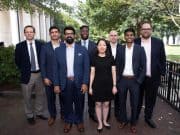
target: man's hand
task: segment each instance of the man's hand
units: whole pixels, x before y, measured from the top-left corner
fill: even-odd
[[[82,84],[81,89],[82,93],[85,94],[83,93],[87,92],[88,88],[89,87],[85,84]]]
[[[54,86],[54,92],[57,94],[59,94],[61,91],[59,86]]]
[[[53,83],[47,78],[46,78],[43,80],[45,85],[48,86],[49,86]]]

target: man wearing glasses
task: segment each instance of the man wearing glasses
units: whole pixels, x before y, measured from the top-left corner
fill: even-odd
[[[60,47],[55,50],[55,54],[54,75],[54,89],[55,93],[61,93],[63,99],[64,107],[64,119],[65,123],[64,128],[64,133],[68,133],[70,130],[72,126],[72,124],[76,124],[79,132],[84,132],[83,116],[84,100],[84,93],[87,91],[88,87],[87,87],[89,79],[89,59],[88,52],[85,47],[83,47],[75,43],[74,38],[75,40],[75,30],[72,26],[68,26],[64,28],[65,44],[60,46]]]
[[[144,47],[146,55],[146,60],[147,58],[146,65],[146,76],[144,82],[142,83],[139,98],[139,104],[138,106],[137,121],[142,107],[143,99],[144,92],[145,94],[145,122],[152,128],[156,128],[156,125],[152,119],[153,109],[155,105],[158,89],[158,88],[160,84],[161,75],[165,75],[166,69],[166,59],[164,45],[162,41],[162,40],[159,39],[151,36],[152,34],[152,26],[150,22],[146,21],[143,21],[140,26],[140,30],[141,38],[136,39],[135,42],[135,43],[140,45]]]

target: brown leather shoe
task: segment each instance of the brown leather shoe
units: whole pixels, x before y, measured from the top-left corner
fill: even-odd
[[[131,133],[135,133],[133,134],[137,133],[136,126],[132,126],[130,127]]]
[[[124,122],[120,122],[119,127],[121,129],[122,129],[128,124]]]
[[[68,123],[65,123],[64,128],[64,133],[67,133],[71,130],[72,124]]]
[[[78,125],[77,123],[77,128],[79,132],[84,132],[84,124],[83,123],[79,123]]]
[[[55,119],[51,117],[48,119],[48,125],[51,126],[55,123]]]

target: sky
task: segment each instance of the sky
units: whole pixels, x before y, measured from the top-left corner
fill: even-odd
[[[78,0],[59,0],[60,2],[65,3],[70,6],[77,6],[78,2]],[[80,1],[84,1],[86,0],[82,0]]]

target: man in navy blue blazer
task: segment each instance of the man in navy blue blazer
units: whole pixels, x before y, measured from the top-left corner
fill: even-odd
[[[138,120],[139,116],[142,107],[143,101],[143,97],[145,91],[145,122],[152,128],[156,128],[156,125],[152,119],[153,109],[155,105],[157,95],[158,91],[158,88],[160,84],[162,74],[163,75],[165,75],[166,71],[166,59],[164,46],[163,41],[154,37],[151,37],[152,31],[152,26],[150,22],[146,21],[145,21],[141,23],[140,28],[141,38],[136,39],[135,42],[135,43],[140,45],[144,47],[146,55],[147,62],[146,65],[146,76],[141,86],[141,89],[139,97],[139,101],[137,117]]]
[[[41,47],[43,44],[43,43],[36,40],[34,40],[35,33],[35,29],[33,26],[29,25],[26,25],[24,29],[24,34],[26,38],[26,40],[21,42],[16,45],[15,54],[15,62],[20,71],[21,75],[21,85],[24,99],[25,103],[24,102],[25,107],[25,111],[29,124],[35,124],[35,115],[40,118],[43,119],[47,119],[47,118],[43,116],[44,106],[44,87],[42,81],[40,70],[40,55]],[[35,105],[35,109],[33,112],[33,108],[31,96],[33,90],[35,91],[36,97]]]
[[[119,97],[119,117],[120,123],[119,127],[122,128],[128,123],[128,121],[126,109],[126,105],[127,93],[129,89],[130,95],[131,115],[130,121],[131,127],[130,129],[132,133],[136,133],[136,118],[138,102],[139,90],[140,85],[143,81],[145,76],[146,70],[146,60],[144,48],[136,44],[134,44],[135,33],[134,29],[130,28],[129,28],[125,30],[124,35],[126,41],[126,45],[123,45],[118,48],[116,57],[116,61],[117,81],[117,85]]]
[[[94,52],[95,54],[96,43],[93,41],[89,39],[89,26],[85,25],[82,25],[80,28],[80,32],[81,40],[80,40],[76,43],[78,44],[85,47],[88,51],[90,60],[91,62],[91,57],[92,59]],[[92,98],[92,94],[91,96],[88,92],[88,110],[89,116],[93,121],[97,122],[97,119],[95,115],[95,103]]]
[[[88,89],[89,77],[89,65],[90,67],[89,60],[88,51],[83,47],[79,45],[74,42],[75,36],[75,30],[72,26],[68,26],[64,28],[65,45],[62,45],[55,50],[55,55],[54,76],[54,91],[57,93],[61,93],[63,98],[64,106],[64,119],[65,123],[64,128],[64,133],[66,133],[70,131],[72,124],[76,124],[79,132],[83,132],[84,130],[83,118],[84,100],[84,94],[87,90]]]
[[[48,120],[48,125],[50,126],[54,124],[56,117],[56,95],[54,91],[53,74],[53,69],[55,57],[55,49],[59,47],[60,45],[65,43],[61,42],[60,35],[60,29],[56,26],[51,26],[49,29],[49,33],[51,40],[49,42],[42,46],[40,57],[41,61],[40,60],[41,72],[42,76],[46,91],[47,100],[48,104],[48,108],[50,116],[50,117]],[[61,118],[63,119],[64,116],[62,98],[60,93],[59,96],[60,102]]]

